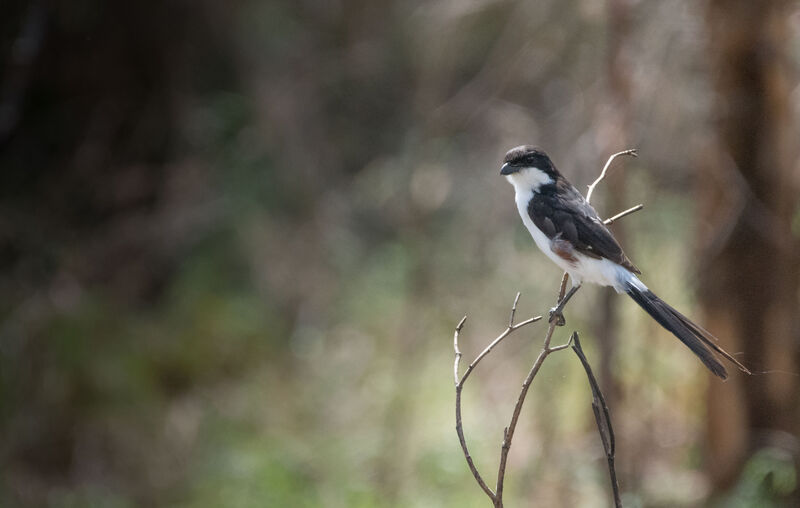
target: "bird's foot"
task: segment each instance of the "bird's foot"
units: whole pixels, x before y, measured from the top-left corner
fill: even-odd
[[[552,307],[549,312],[549,323],[555,322],[556,326],[565,326],[565,318],[561,310],[557,307]]]

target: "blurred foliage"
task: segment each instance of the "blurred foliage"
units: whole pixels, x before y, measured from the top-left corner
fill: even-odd
[[[789,506],[791,502],[791,495],[797,490],[797,468],[792,456],[781,449],[767,448],[758,451],[752,455],[745,468],[740,481],[730,498],[722,502],[721,506],[736,508],[756,506],[767,508]]]
[[[257,1],[100,3],[48,2],[41,52],[28,64],[13,63],[9,48],[29,12],[26,2],[15,2],[3,25],[3,65],[26,81],[22,114],[8,139],[0,139],[0,274],[0,461],[0,506],[232,506],[421,507],[486,505],[463,460],[453,428],[452,328],[465,311],[470,316],[461,346],[469,358],[503,327],[514,292],[523,291],[519,315],[539,314],[551,306],[560,273],[535,251],[511,204],[511,191],[496,173],[504,149],[523,142],[540,142],[579,187],[589,183],[604,160],[602,57],[607,25],[594,2]],[[688,191],[693,150],[710,134],[702,118],[710,100],[702,60],[702,24],[692,2],[637,3],[630,64],[634,84],[634,140],[643,158],[627,162],[628,203],[646,202],[646,210],[625,220],[632,240],[626,249],[645,272],[648,283],[680,308],[691,309],[688,251],[693,209]],[[623,488],[630,506],[698,506],[710,491],[702,469],[703,373],[687,351],[626,303],[615,368],[626,396],[614,410]],[[566,353],[549,359],[530,395],[510,460],[507,493],[510,505],[606,506],[606,474],[581,367]],[[494,469],[500,437],[520,382],[537,352],[542,328],[534,326],[508,341],[475,375],[465,392],[465,427],[479,468]],[[725,506],[775,506],[796,487],[795,472],[782,456],[756,454]],[[584,334],[589,358],[596,354],[591,336],[598,291],[586,290],[571,304],[567,319]]]

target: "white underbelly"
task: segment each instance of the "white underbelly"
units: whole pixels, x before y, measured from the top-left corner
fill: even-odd
[[[540,250],[558,266],[569,274],[573,285],[577,285],[586,282],[594,283],[603,286],[612,286],[618,291],[622,290],[622,281],[629,276],[630,272],[621,266],[605,258],[599,259],[587,256],[576,251],[572,254],[576,261],[572,262],[557,255],[551,248],[552,242],[535,224],[527,213],[527,199],[521,207],[519,198],[517,202],[519,212],[523,222]]]

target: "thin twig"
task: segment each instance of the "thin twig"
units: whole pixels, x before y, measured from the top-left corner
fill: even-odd
[[[496,338],[470,363],[457,385],[463,385],[464,382],[469,376],[480,361],[489,353],[504,339],[513,332],[527,325],[542,319],[542,316],[535,316],[519,323],[515,325],[510,326]],[[458,378],[457,374],[458,366],[460,358],[456,362],[456,378]]]
[[[518,302],[521,295],[521,293],[517,292],[514,302],[511,309],[508,326],[509,328],[513,327],[513,324],[516,311]]]
[[[589,184],[586,199],[588,204],[591,200],[592,195],[595,188],[606,176],[607,172],[610,168],[611,164],[616,158],[620,156],[627,155],[635,157],[638,157],[637,149],[629,149],[614,154],[610,156],[605,165],[599,177],[590,185]]]
[[[455,353],[454,368],[454,381],[457,386],[459,383],[458,371],[460,362],[462,355],[458,345],[458,337],[461,330],[466,322],[467,316],[465,315],[458,324],[455,330],[454,337],[454,349]]]
[[[571,335],[570,337],[567,342],[567,343],[557,346],[551,347],[551,352],[554,352],[562,350],[567,348],[571,346],[573,339]]]
[[[455,359],[454,372],[456,391],[456,428],[460,444],[471,472],[479,485],[494,503],[495,495],[485,482],[476,467],[468,450],[463,430],[461,411],[461,394],[463,386],[464,378],[459,381],[458,374],[458,370],[460,359],[462,355],[458,347],[458,336],[466,320],[466,316],[464,316],[455,329],[454,338]]]
[[[605,225],[609,225],[622,218],[628,215],[636,212],[642,209],[644,206],[643,204],[639,204],[618,214],[610,218],[604,220],[603,222]]]
[[[597,426],[606,456],[615,504],[615,507],[622,508],[615,468],[615,439],[609,411],[599,386],[588,361],[581,347],[579,337],[577,332],[573,332],[571,340],[572,344],[572,348],[578,357],[586,373],[593,395],[592,406]]]
[[[508,326],[505,331],[487,346],[470,364],[463,375],[459,379],[459,368],[462,355],[458,345],[458,337],[468,317],[464,316],[457,326],[454,333],[454,350],[455,354],[454,367],[454,380],[456,391],[456,428],[460,444],[470,469],[478,484],[495,503],[496,496],[485,482],[476,467],[467,446],[463,428],[461,412],[461,396],[463,385],[477,365],[493,348],[514,331],[536,321],[540,320],[541,316],[530,318],[514,325],[515,310],[521,294],[518,292],[513,303]]]
[[[506,466],[511,444],[520,414],[529,388],[533,380],[539,371],[544,360],[554,351],[550,346],[551,339],[555,329],[558,325],[556,321],[549,322],[548,330],[545,336],[543,347],[522,385],[522,389],[514,408],[511,420],[508,426],[504,431],[504,437],[501,448],[501,452],[500,463],[498,469],[495,498],[493,500],[497,508],[503,507],[502,500]],[[562,277],[562,279],[557,299],[559,303],[564,299],[568,277],[566,272]]]

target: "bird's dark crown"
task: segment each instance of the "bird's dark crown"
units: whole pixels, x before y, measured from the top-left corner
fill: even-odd
[[[542,150],[536,147],[529,145],[523,145],[511,149],[506,154],[504,158],[504,164],[518,168],[535,167],[552,177],[555,178],[559,175],[554,165],[548,155]]]

